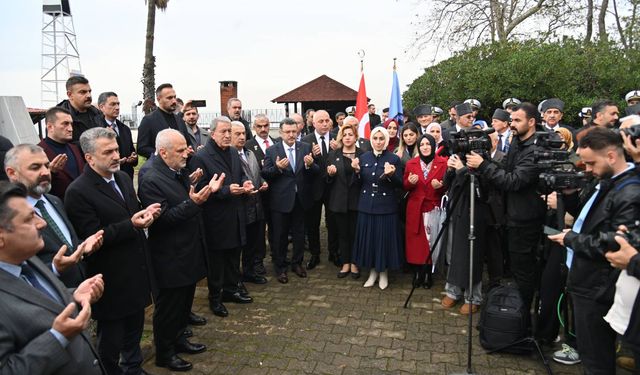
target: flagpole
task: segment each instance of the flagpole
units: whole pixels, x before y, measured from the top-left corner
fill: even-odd
[[[398,59],[394,57],[393,60],[393,70],[396,71],[396,61]]]

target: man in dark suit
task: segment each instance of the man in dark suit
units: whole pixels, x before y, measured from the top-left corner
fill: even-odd
[[[179,131],[186,135],[187,131],[182,118],[174,113],[177,107],[176,94],[171,84],[165,83],[157,87],[156,92],[156,98],[158,102],[158,108],[143,118],[138,129],[137,144],[137,148],[138,154],[148,158],[155,152],[155,140],[158,133],[162,130],[167,128],[171,128]]]
[[[369,104],[368,107],[369,116],[370,128],[373,129],[373,128],[382,124],[382,121],[380,116],[376,114],[376,109],[375,104]]]
[[[256,135],[253,137],[247,135],[248,140],[246,141],[245,148],[251,151],[254,157],[257,161],[259,167],[263,168],[265,153],[268,148],[281,140],[275,139],[269,135],[270,122],[267,116],[263,114],[259,114],[255,116],[253,127]],[[269,229],[268,234],[270,247],[273,242],[273,229],[271,219],[269,203],[268,190],[260,192],[261,197],[261,201],[265,218],[264,223]],[[266,246],[255,253],[255,260],[254,269],[258,275],[264,276],[266,272],[264,265],[264,259],[266,256]]]
[[[88,333],[83,332],[91,317],[91,304],[99,299],[104,288],[101,274],[97,275],[79,285],[72,294],[35,255],[43,247],[43,241],[38,232],[47,225],[33,210],[26,200],[25,186],[0,181],[0,210],[3,214],[0,219],[0,310],[2,314],[0,353],[0,372],[10,374],[31,374],[82,375],[105,374],[95,351],[91,345]],[[83,308],[76,313],[78,303]]]
[[[103,120],[103,127],[111,128],[117,135],[117,141],[121,158],[120,163],[120,170],[126,172],[132,180],[134,176],[134,168],[138,163],[138,157],[135,151],[131,131],[129,127],[117,119],[120,113],[120,103],[117,95],[113,92],[102,92],[98,98],[98,106],[104,115]]]
[[[323,204],[325,207],[325,219],[328,235],[328,243],[329,261],[339,266],[343,265],[339,259],[337,233],[335,229],[335,221],[332,212],[326,209],[326,202],[328,202],[329,189],[326,188],[326,160],[330,151],[337,147],[337,142],[330,136],[331,120],[329,114],[323,110],[319,110],[314,113],[313,119],[314,131],[302,138],[302,141],[312,146],[312,151],[315,163],[319,166],[319,173],[313,177],[313,197],[314,203],[310,210],[305,210],[305,229],[306,229],[311,257],[307,265],[307,269],[311,270],[317,266],[320,262],[320,227]]]
[[[300,277],[306,277],[306,272],[302,264],[304,253],[304,211],[311,209],[313,205],[313,177],[319,173],[319,167],[314,161],[311,147],[308,143],[297,142],[298,128],[296,121],[291,118],[285,118],[280,123],[281,142],[267,149],[261,174],[270,185],[270,205],[274,232],[272,245],[274,268],[279,282],[284,283],[288,282],[286,257],[288,244],[288,233],[292,231],[293,241],[293,254],[291,260],[292,270]]]
[[[240,259],[242,247],[246,245],[246,219],[243,198],[244,194],[254,193],[254,187],[243,171],[237,150],[231,147],[231,121],[226,117],[222,116],[214,119],[211,128],[211,140],[191,158],[191,170],[199,168],[203,171],[203,177],[198,184],[198,190],[205,186],[214,175],[225,175],[224,186],[218,191],[211,195],[203,207],[203,214],[209,259],[208,283],[210,308],[215,315],[223,317],[228,316],[228,311],[222,302],[249,303],[253,301],[245,291],[239,287],[240,279]]]
[[[139,194],[141,201],[144,205],[159,203],[162,208],[161,214],[149,229],[149,244],[151,261],[159,290],[156,296],[153,320],[154,339],[156,348],[156,365],[176,371],[186,371],[192,368],[192,364],[176,355],[182,352],[194,354],[206,351],[205,345],[188,342],[181,332],[187,325],[197,282],[206,276],[206,247],[201,206],[208,198],[211,193],[219,189],[223,179],[216,176],[198,192],[190,184],[186,163],[189,152],[186,140],[180,132],[172,129],[166,129],[159,132],[156,140],[157,154],[150,169],[140,187]]]
[[[247,137],[251,137],[252,135],[250,122],[242,117],[242,103],[240,99],[236,98],[231,98],[227,101],[227,105],[226,107],[228,116],[231,121],[239,121],[244,125]]]
[[[99,230],[104,230],[103,245],[100,250],[87,257],[87,275],[103,274],[107,288],[101,300],[93,306],[93,316],[97,321],[97,346],[102,361],[109,374],[138,374],[142,372],[141,365],[143,360],[140,345],[144,322],[144,308],[150,304],[151,280],[150,270],[146,260],[148,255],[144,229],[149,227],[160,212],[160,204],[153,204],[142,210],[131,181],[126,173],[119,171],[120,159],[115,131],[99,127],[87,130],[79,139],[87,164],[82,175],[69,186],[65,198],[65,209],[80,238],[87,237]]]
[[[51,188],[51,176],[48,157],[39,146],[28,144],[20,144],[7,152],[6,170],[11,182],[20,183],[26,186],[28,194],[27,201],[34,209],[36,213],[47,222],[47,226],[39,231],[44,241],[44,247],[36,254],[67,287],[77,287],[85,278],[85,264],[81,261],[83,256],[88,255],[99,248],[102,242],[102,231],[98,231],[81,243],[65,211],[62,201],[57,197],[47,193]]]
[[[258,258],[261,265],[266,252],[265,233],[265,215],[262,194],[268,190],[268,185],[260,175],[261,169],[253,152],[245,147],[245,139],[244,126],[241,122],[233,121],[232,126],[231,144],[237,151],[240,158],[243,171],[247,177],[258,190],[256,194],[249,194],[244,197],[245,210],[246,214],[246,226],[247,242],[242,251],[242,281],[258,284],[264,284],[268,281],[264,276],[257,273],[255,267]]]
[[[63,200],[67,188],[71,182],[81,174],[84,167],[84,159],[82,153],[77,145],[72,143],[73,135],[73,121],[70,112],[60,107],[53,107],[46,112],[45,118],[47,129],[47,136],[38,145],[43,148],[50,161],[50,167],[52,175],[52,194]]]

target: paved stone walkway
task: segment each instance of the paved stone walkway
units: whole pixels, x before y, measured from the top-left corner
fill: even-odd
[[[309,272],[309,278],[301,279],[291,272],[289,284],[279,284],[272,276],[266,285],[247,284],[255,303],[246,305],[226,304],[230,314],[227,318],[215,317],[208,309],[206,284],[197,288],[194,311],[208,318],[208,325],[194,328],[195,337],[191,341],[207,344],[208,349],[206,353],[183,357],[195,363],[191,374],[437,374],[462,373],[466,371],[467,317],[458,314],[457,309],[445,310],[439,304],[444,282],[438,279],[431,290],[418,289],[408,310],[401,307],[410,290],[410,275],[398,272],[391,275],[389,288],[383,291],[376,287],[366,289],[362,287],[365,275],[358,280],[336,278],[337,269],[323,257],[323,264]],[[473,369],[476,374],[508,375],[515,374],[546,374],[540,361],[534,356],[521,356],[500,354],[486,355],[480,346],[474,329]],[[155,367],[150,342],[151,332],[145,332],[146,370],[154,374],[169,374],[167,370]],[[554,374],[581,374],[581,366],[563,366],[550,361]]]

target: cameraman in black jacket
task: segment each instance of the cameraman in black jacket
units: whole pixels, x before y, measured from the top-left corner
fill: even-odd
[[[536,284],[536,254],[546,210],[545,204],[537,190],[539,171],[534,160],[534,151],[542,149],[534,143],[536,127],[540,122],[540,116],[536,106],[530,103],[523,103],[515,107],[511,115],[511,121],[510,128],[514,133],[504,169],[500,168],[497,164],[486,161],[478,154],[473,152],[466,156],[467,162],[467,167],[477,169],[482,179],[505,193],[506,207],[507,240],[512,272],[527,310],[529,312]]]
[[[620,135],[608,129],[595,128],[581,139],[578,151],[588,173],[592,173],[600,181],[595,185],[584,190],[579,194],[565,195],[565,204],[568,212],[576,217],[572,230],[566,229],[560,234],[549,236],[550,239],[568,248],[567,261],[570,268],[567,289],[572,295],[578,349],[583,363],[585,374],[615,374],[615,345],[616,333],[603,318],[613,303],[615,283],[618,278],[619,271],[611,267],[605,256],[608,235],[616,231],[620,225],[631,226],[640,216],[640,176],[633,163],[626,163],[623,148],[623,142]]]

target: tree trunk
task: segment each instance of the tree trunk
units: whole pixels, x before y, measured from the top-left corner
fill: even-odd
[[[606,30],[606,25],[605,20],[607,12],[608,4],[609,0],[603,0],[601,4],[601,7],[598,18],[598,31],[599,35],[598,36],[599,42],[607,42],[608,40],[608,36]]]
[[[585,43],[586,43],[590,42],[592,37],[593,31],[593,6],[594,8],[593,0],[588,0],[586,21],[586,34],[584,39]]]
[[[143,98],[154,101],[155,81],[155,58],[153,55],[154,35],[156,7],[154,0],[147,0],[148,11],[146,36],[145,51],[145,56],[143,68],[142,82],[143,86]]]

